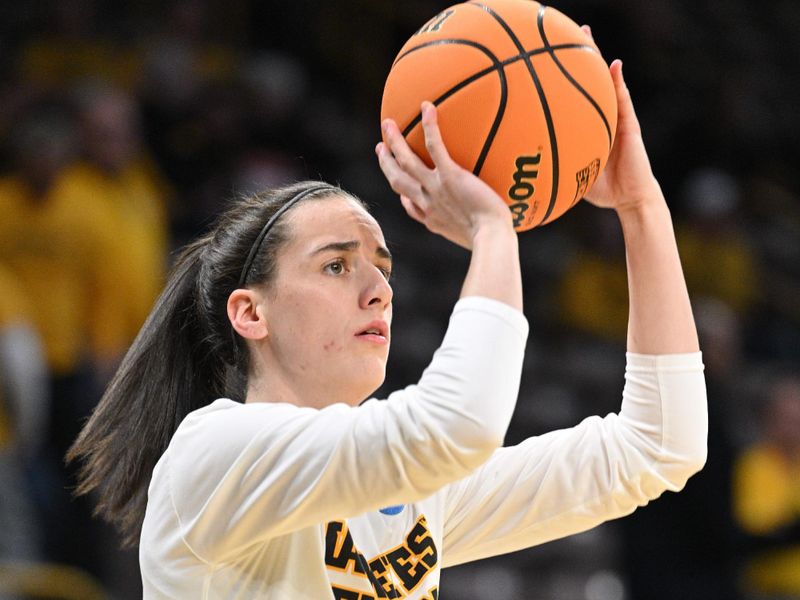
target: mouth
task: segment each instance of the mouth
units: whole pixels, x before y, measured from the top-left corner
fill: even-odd
[[[356,334],[356,337],[371,342],[384,344],[388,342],[389,336],[389,330],[388,325],[385,321],[377,320],[370,323],[363,329]]]

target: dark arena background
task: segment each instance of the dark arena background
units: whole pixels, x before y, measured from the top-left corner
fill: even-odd
[[[449,3],[430,0],[144,1],[117,3],[82,0],[2,1],[0,11],[0,598],[142,598],[136,551],[121,551],[114,531],[89,518],[91,502],[69,501],[72,471],[60,460],[148,311],[177,248],[207,228],[227,197],[307,177],[337,182],[370,203],[396,258],[394,340],[386,382],[379,395],[416,381],[440,341],[467,264],[467,255],[411,222],[380,174],[375,156],[383,82],[398,49],[413,32]],[[606,59],[621,57],[655,171],[670,204],[704,351],[711,418],[708,466],[679,494],[668,494],[625,519],[538,548],[444,571],[441,597],[450,600],[740,600],[800,598],[800,199],[798,193],[800,5],[796,0],[556,0],[552,5],[580,23],[588,23]],[[530,337],[519,400],[507,444],[618,409],[622,384],[627,304],[624,250],[615,216],[581,203],[556,223],[520,235]],[[47,213],[47,201],[61,193],[69,210]],[[777,473],[763,457],[772,453],[784,457]]]

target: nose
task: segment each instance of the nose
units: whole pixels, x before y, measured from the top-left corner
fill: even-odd
[[[361,307],[365,308],[378,306],[384,308],[388,307],[391,303],[393,296],[393,291],[391,286],[385,276],[376,266],[369,270],[369,275],[366,280],[361,294],[360,301]]]

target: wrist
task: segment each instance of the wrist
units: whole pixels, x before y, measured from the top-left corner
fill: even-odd
[[[612,203],[614,210],[621,215],[627,213],[635,213],[642,209],[649,210],[649,208],[655,205],[661,205],[666,203],[660,184],[652,173],[648,176],[639,178],[639,180],[634,183],[627,184],[624,194],[620,194],[616,202]]]
[[[518,243],[518,238],[510,218],[507,222],[501,220],[484,222],[473,231],[470,266],[462,291],[462,297],[475,295],[497,300],[522,311],[522,289]]]
[[[671,221],[671,213],[662,192],[659,187],[651,191],[651,193],[645,194],[637,199],[622,203],[615,208],[618,217],[623,226],[628,225],[642,224],[654,220],[658,220],[665,219]]]
[[[473,249],[477,241],[484,240],[490,241],[505,238],[516,241],[517,235],[514,229],[510,211],[505,211],[504,213],[496,215],[487,216],[476,220],[472,230],[472,237]]]

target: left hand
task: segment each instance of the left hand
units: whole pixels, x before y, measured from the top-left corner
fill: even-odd
[[[660,187],[653,174],[641,134],[641,129],[634,109],[629,91],[625,83],[622,72],[622,62],[618,59],[612,62],[609,68],[616,92],[618,111],[618,119],[614,143],[604,170],[587,194],[585,199],[598,207],[614,209],[618,212],[638,208],[653,202],[663,202],[663,197]],[[587,26],[583,26],[584,32],[591,37],[591,32]]]
[[[452,160],[445,146],[439,129],[436,107],[429,102],[423,102],[421,109],[426,148],[434,163],[434,169],[428,168],[409,146],[395,122],[388,118],[381,124],[385,141],[378,144],[376,148],[380,166],[392,189],[400,195],[401,202],[408,215],[423,224],[431,231],[467,249],[472,249],[477,235],[485,226],[516,238],[513,228],[511,214],[503,200],[487,184]]]

